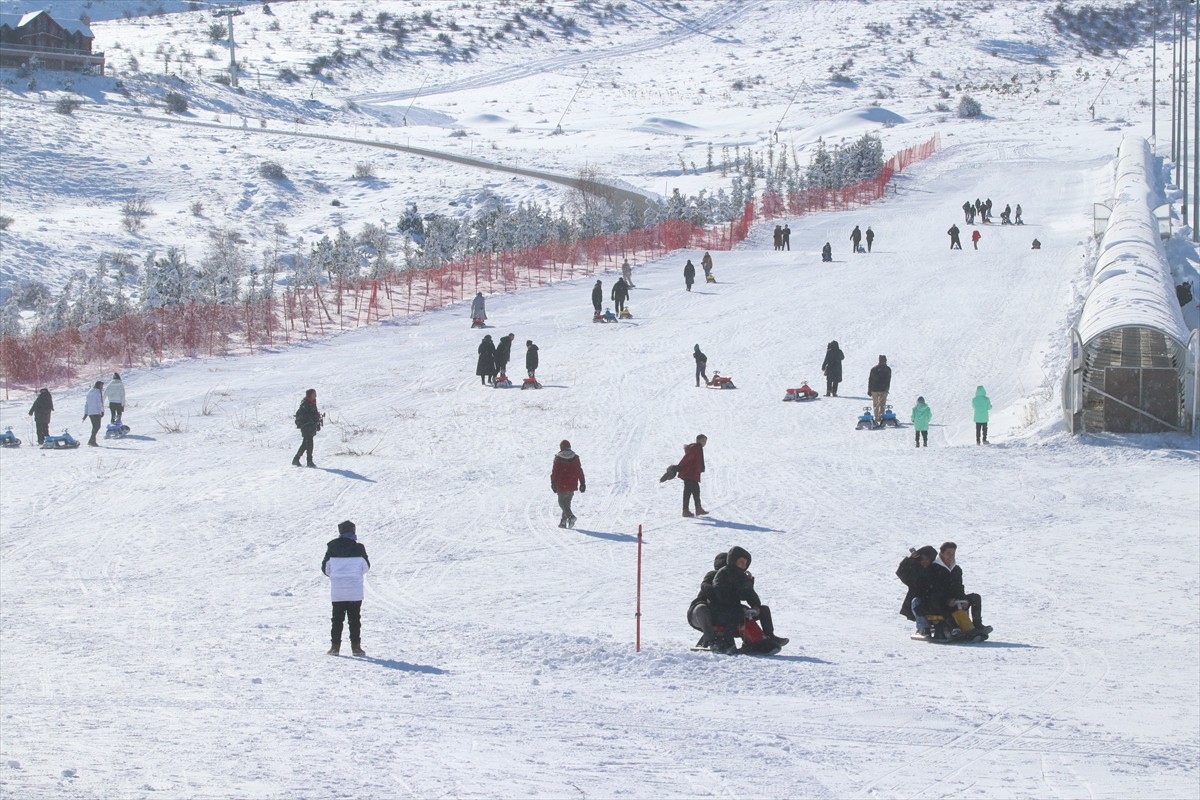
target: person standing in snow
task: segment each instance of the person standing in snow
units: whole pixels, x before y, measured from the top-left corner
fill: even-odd
[[[295,424],[302,434],[302,442],[292,461],[292,465],[299,467],[301,455],[307,454],[306,467],[316,467],[313,459],[314,437],[323,426],[323,416],[317,409],[316,389],[307,389],[294,418]]]
[[[709,252],[705,251],[704,255],[701,260],[701,265],[707,281],[710,279],[713,267],[713,260]]]
[[[790,252],[790,227],[785,223],[782,230],[781,248]]]
[[[972,401],[975,426],[975,436],[977,445],[981,444],[988,444],[988,429],[989,413],[992,407],[991,402],[987,395],[984,387],[981,385],[976,388],[976,393]]]
[[[678,477],[684,482],[683,499],[683,517],[692,517],[708,514],[701,505],[700,492],[701,475],[705,470],[704,455],[703,450],[708,438],[702,434],[697,436],[695,442],[685,445],[685,452],[678,465]],[[689,509],[689,501],[694,497],[695,515]]]
[[[344,621],[348,620],[350,641],[353,656],[366,656],[361,644],[361,607],[364,595],[364,576],[371,569],[365,546],[357,541],[355,524],[347,519],[338,525],[338,537],[328,542],[325,556],[321,565],[322,573],[329,577],[332,607],[331,644],[328,655],[339,655]]]
[[[976,251],[978,248],[978,243],[981,238],[981,232],[977,229],[972,232],[971,239],[973,243],[973,247]]]
[[[695,360],[696,383],[696,387],[700,387],[702,377],[706,385],[708,382],[706,371],[707,357],[700,349],[698,344],[694,344],[694,349],[693,356]]]
[[[496,372],[497,375],[505,375],[507,365],[511,356],[511,345],[515,338],[515,334],[511,333],[501,338],[499,343],[496,347],[494,359]]]
[[[603,296],[602,281],[598,279],[595,284],[592,291],[591,298],[595,314],[600,314],[602,305]]]
[[[782,249],[782,226],[776,225],[773,232],[773,238],[774,250],[778,251]]]
[[[526,368],[529,378],[536,380],[536,371],[539,364],[538,347],[531,340],[527,340],[526,344],[527,348],[525,363]]]
[[[683,272],[687,291],[690,292],[695,278],[695,268],[690,259],[687,259]]]
[[[965,224],[969,224],[972,222],[974,209],[970,201],[965,201],[962,207],[964,211],[964,220]]]
[[[827,353],[820,368],[826,379],[826,396],[837,396],[838,385],[842,379],[842,365],[844,355],[835,339],[827,345]]]
[[[98,380],[88,392],[85,399],[84,420],[90,419],[92,426],[91,435],[87,445],[95,447],[99,446],[96,437],[101,425],[104,412],[103,397],[104,383]]]
[[[992,627],[983,624],[981,616],[981,596],[975,593],[967,594],[964,589],[963,572],[956,562],[956,544],[952,542],[944,542],[941,547],[938,554],[931,567],[930,607],[939,613],[950,615],[956,610],[966,610],[969,606],[974,627],[983,633],[991,633]],[[958,635],[960,630],[956,626],[951,633],[952,637]]]
[[[950,249],[962,249],[960,240],[959,238],[960,230],[957,225],[952,224],[951,228],[947,232],[950,237]]]
[[[54,409],[51,393],[48,388],[41,388],[29,411],[29,415],[34,417],[37,435],[37,441],[40,446],[49,435],[49,428],[51,416]]]
[[[902,560],[896,571],[897,577],[904,583],[908,590],[899,613],[916,624],[917,634],[928,635],[928,623],[923,612],[928,610],[927,606],[932,586],[932,564],[938,553],[930,544],[917,550],[911,551],[910,555]]]
[[[865,237],[867,252],[870,253],[872,249],[872,245],[875,235],[873,231],[869,225],[865,233]]]
[[[736,545],[728,551],[725,565],[717,571],[713,579],[713,593],[715,600],[713,611],[715,623],[723,626],[727,632],[735,631],[748,619],[758,620],[765,638],[760,644],[761,651],[776,652],[790,641],[775,635],[770,608],[763,605],[755,589],[754,576],[747,570],[752,560],[749,551]],[[726,653],[730,644],[729,633],[723,636]],[[744,601],[750,608],[742,607]]]
[[[635,288],[631,278],[632,269],[627,258],[623,262],[621,269],[622,275],[627,285],[630,289]]]
[[[990,223],[992,219],[992,209],[993,205],[992,201],[989,197],[984,204],[984,223]]]
[[[558,527],[563,528],[573,528],[576,520],[571,507],[573,496],[576,489],[581,493],[586,493],[586,482],[579,457],[571,448],[570,442],[565,439],[560,442],[560,450],[554,457],[551,475],[551,487],[558,499],[558,503],[562,513]]]
[[[478,292],[472,302],[471,309],[471,313],[473,324],[477,324],[481,326],[486,321],[487,317],[485,309],[485,299],[481,292]]]
[[[495,356],[496,350],[494,343],[490,335],[485,335],[477,349],[477,364],[476,373],[481,379],[481,385],[487,385],[493,383],[496,372]]]
[[[614,303],[616,311],[619,315],[623,311],[628,294],[628,287],[623,278],[618,278],[611,291],[611,298]]]
[[[1014,224],[1019,225],[1023,225],[1022,214],[1022,206],[1018,203],[1015,208],[1014,219]]]
[[[923,396],[918,396],[916,404],[912,410],[911,419],[914,427],[916,442],[916,447],[927,446],[928,438],[928,429],[932,416],[932,412],[929,406],[927,405]]]
[[[122,417],[126,398],[124,385],[119,374],[114,372],[112,380],[108,386],[106,392],[106,397],[110,411],[110,421],[115,423],[120,421]]]
[[[885,409],[887,396],[890,390],[891,369],[887,364],[887,359],[885,355],[880,355],[877,365],[871,369],[869,376],[868,393],[872,399],[874,423],[878,426],[882,423],[882,416]]]
[[[862,237],[861,231],[858,225],[856,225],[849,237],[852,242],[853,251],[856,253],[860,252],[860,244]]]

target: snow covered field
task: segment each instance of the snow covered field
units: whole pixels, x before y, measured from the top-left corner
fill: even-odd
[[[132,435],[95,449],[47,453],[30,447],[29,394],[0,402],[0,420],[28,442],[0,457],[0,797],[917,797],[1190,798],[1200,785],[1200,471],[1196,440],[1181,436],[1067,436],[1057,398],[1069,329],[1088,283],[1092,203],[1106,199],[1122,125],[1054,107],[997,100],[1005,112],[983,123],[927,117],[885,132],[890,149],[942,132],[942,152],[897,179],[895,196],[864,210],[791,219],[793,251],[773,252],[768,224],[732,253],[713,253],[718,283],[683,291],[683,251],[635,268],[630,323],[591,325],[590,278],[488,299],[489,331],[474,331],[460,306],[259,355],[124,370]],[[737,543],[751,551],[758,589],[791,645],[769,660],[693,653],[685,611],[714,555]],[[909,547],[956,540],[968,590],[981,593],[991,642],[947,648],[910,641],[894,569]],[[883,18],[897,28],[916,4],[745,4],[717,46],[767,75],[778,55],[761,49],[768,21],[831,42],[844,25]],[[365,659],[327,657],[328,585],[318,566],[339,521],[352,518],[372,560],[363,611]],[[870,367],[884,353],[894,369],[891,399],[905,423],[918,394],[934,409],[928,449],[914,449],[911,430],[854,431]],[[514,376],[527,338],[540,345],[542,391],[485,389],[473,373],[479,336],[515,333]],[[945,232],[968,197],[1023,204],[1025,227],[984,226],[980,250],[949,251]],[[548,476],[559,439],[570,438],[588,476],[576,530],[561,530]],[[702,492],[710,517],[680,518],[680,485],[656,480],[699,432],[709,436]],[[291,414],[309,386],[327,415],[312,470],[288,466],[298,440]],[[841,397],[782,404],[783,390],[805,379],[822,389],[818,365],[831,338],[847,353]],[[829,92],[794,124],[836,135],[867,103]],[[84,390],[101,373],[55,390],[54,428],[80,433]],[[694,389],[691,349],[696,342],[739,390]],[[983,384],[994,402],[989,448],[974,445],[970,400]],[[637,525],[644,526],[642,653],[633,649]],[[994,9],[988,19],[1033,42],[1030,17]],[[768,130],[784,109],[737,107],[748,129]],[[871,255],[847,252],[855,223],[878,233]],[[889,106],[910,119],[919,103],[914,78]],[[1127,114],[1143,129],[1138,87],[1117,86]],[[677,118],[656,96],[622,114]],[[620,137],[591,154],[624,165]],[[888,65],[881,51],[855,52],[864,69]],[[982,54],[963,45],[945,58],[965,65]],[[821,265],[817,252],[831,241],[836,262]],[[410,88],[364,83],[355,94]],[[650,49],[627,68],[654,69]]]

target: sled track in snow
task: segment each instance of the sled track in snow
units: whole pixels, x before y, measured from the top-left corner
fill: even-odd
[[[384,103],[499,85],[591,62],[631,56],[647,51],[660,49],[698,35],[709,35],[709,31],[726,26],[734,20],[763,4],[763,0],[725,2],[699,17],[692,23],[680,22],[676,28],[659,36],[622,46],[571,54],[524,64],[517,64],[488,73],[425,88],[411,89],[346,96],[342,99],[365,104]],[[656,14],[663,14],[640,0],[634,1]]]

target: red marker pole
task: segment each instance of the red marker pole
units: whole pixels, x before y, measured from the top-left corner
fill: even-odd
[[[640,524],[638,530],[637,583],[635,620],[636,622],[636,651],[640,653],[640,621],[641,613],[640,609],[641,601],[642,550],[643,539],[642,534],[642,527]]]

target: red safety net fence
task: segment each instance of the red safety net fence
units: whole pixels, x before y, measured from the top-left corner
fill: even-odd
[[[60,385],[90,375],[175,359],[238,354],[320,337],[351,328],[437,309],[472,298],[478,291],[490,296],[617,269],[625,259],[637,264],[679,249],[729,250],[747,237],[755,219],[799,216],[810,212],[848,209],[880,199],[893,175],[935,153],[939,141],[937,137],[892,156],[879,177],[847,187],[763,195],[759,204],[747,203],[740,218],[709,228],[676,219],[632,231],[503,252],[474,254],[432,269],[408,270],[373,279],[336,280],[318,287],[281,289],[274,297],[235,305],[192,303],[130,313],[112,321],[46,333],[0,337],[0,369],[6,386]]]

